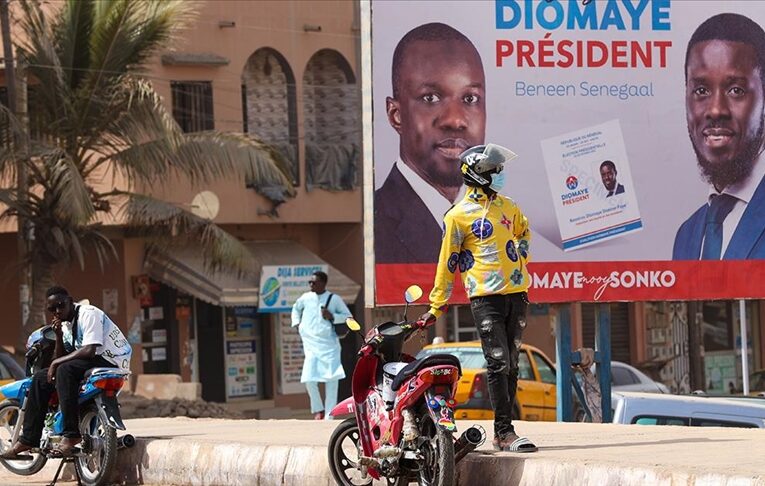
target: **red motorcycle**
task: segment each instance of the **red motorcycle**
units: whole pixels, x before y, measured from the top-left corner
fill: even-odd
[[[460,362],[454,355],[436,354],[417,360],[401,352],[404,342],[424,325],[420,322],[407,322],[405,310],[403,322],[384,322],[367,333],[352,378],[352,396],[337,405],[330,413],[334,417],[351,414],[356,415],[341,422],[330,439],[328,450],[330,470],[336,483],[343,486],[365,485],[384,478],[388,484],[400,486],[415,481],[420,485],[449,486],[456,484],[455,466],[460,459],[485,441],[485,433],[481,427],[470,427],[455,442],[454,395],[461,373]],[[422,296],[422,290],[415,285],[407,289],[405,296],[407,306]],[[347,325],[351,330],[358,331],[361,325],[349,318]]]

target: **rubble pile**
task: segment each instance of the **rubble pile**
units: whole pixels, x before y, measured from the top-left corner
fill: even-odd
[[[229,410],[223,405],[202,400],[188,400],[179,398],[167,400],[146,398],[138,395],[128,394],[121,394],[119,398],[122,419],[165,417],[174,417],[183,416],[193,418],[212,418],[243,419],[244,417],[241,413]]]

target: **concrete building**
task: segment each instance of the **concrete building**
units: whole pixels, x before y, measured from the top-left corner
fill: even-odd
[[[181,180],[162,180],[141,190],[210,218],[247,244],[260,265],[329,264],[329,290],[340,295],[355,313],[362,309],[360,285],[363,280],[361,209],[361,141],[358,75],[358,13],[354,2],[340,1],[268,2],[202,1],[196,23],[156,59],[147,75],[182,129],[187,132],[214,129],[252,134],[274,146],[289,164],[298,195],[281,203],[270,200],[243,181],[224,180],[202,188]],[[77,298],[86,298],[105,309],[126,332],[134,346],[133,373],[173,373],[202,384],[202,395],[206,400],[227,401],[268,399],[270,407],[307,407],[307,396],[300,382],[300,343],[285,314],[258,314],[259,277],[244,279],[205,273],[200,254],[193,248],[181,253],[154,252],[149,258],[144,240],[127,236],[117,223],[110,229],[119,257],[102,271],[96,262],[88,262],[83,272],[78,268],[60,269],[57,278]],[[7,272],[1,288],[12,302],[17,302],[15,227],[8,226],[0,237],[0,252]],[[15,344],[20,322],[18,306],[10,305],[0,335],[2,345]]]

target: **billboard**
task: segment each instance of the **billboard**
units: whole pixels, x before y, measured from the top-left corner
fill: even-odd
[[[374,215],[367,220],[374,235],[375,300],[378,305],[402,303],[403,289],[413,283],[431,289],[442,235],[441,216],[463,195],[457,155],[468,146],[491,142],[506,146],[519,155],[505,169],[507,182],[502,192],[518,204],[531,224],[530,300],[537,302],[764,298],[765,245],[765,160],[758,162],[763,144],[763,78],[765,74],[765,1],[730,2],[650,0],[509,0],[454,2],[372,0],[371,5],[372,91],[364,110],[372,110]],[[451,302],[466,302],[465,292],[456,289]]]

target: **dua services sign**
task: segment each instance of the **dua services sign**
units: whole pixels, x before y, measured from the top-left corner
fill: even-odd
[[[301,295],[309,290],[308,282],[314,272],[319,271],[328,272],[328,265],[298,265],[276,266],[263,266],[260,281],[260,296],[258,308],[258,312],[267,313],[290,312],[295,302]]]

